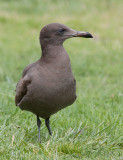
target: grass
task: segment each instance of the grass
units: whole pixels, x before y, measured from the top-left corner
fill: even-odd
[[[97,160],[118,160],[123,159],[123,127],[122,129],[123,119],[122,117],[123,109],[123,44],[122,12],[123,4],[122,0],[107,0],[99,1],[95,0],[91,1],[87,0],[70,1],[51,0],[46,1],[32,0],[29,1],[25,0],[18,1],[12,0],[1,0],[0,3],[0,160],[10,159],[31,160],[37,159],[48,160],[59,160],[68,159],[75,160],[79,159],[90,160],[92,159]],[[85,39],[77,38],[70,39],[63,44],[69,54],[71,60],[73,72],[77,81],[77,100],[72,106],[60,111],[51,117],[51,126],[53,133],[52,137],[49,136],[43,121],[42,119],[41,135],[42,143],[38,144],[36,117],[31,113],[21,110],[14,105],[14,91],[18,80],[20,79],[22,72],[26,65],[35,61],[40,57],[39,32],[44,25],[52,22],[59,22],[65,24],[74,29],[88,31],[94,35],[94,39]]]

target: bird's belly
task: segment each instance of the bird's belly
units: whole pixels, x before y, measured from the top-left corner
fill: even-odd
[[[56,81],[51,83],[43,82],[44,84],[39,85],[39,84],[34,83],[31,85],[30,86],[29,91],[22,101],[22,106],[20,103],[20,108],[26,110],[33,112],[34,114],[38,114],[39,116],[43,118],[47,118],[51,115],[64,108],[72,104],[76,99],[76,83],[74,78],[68,79],[70,80],[61,82],[63,81],[58,82]]]

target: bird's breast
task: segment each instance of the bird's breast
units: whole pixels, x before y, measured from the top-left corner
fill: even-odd
[[[40,73],[37,74],[33,80],[31,85],[30,86],[31,89],[30,89],[29,93],[32,98],[36,101],[40,101],[38,102],[44,104],[48,105],[53,106],[55,107],[58,106],[62,107],[67,106],[71,104],[75,101],[76,97],[76,82],[74,77],[71,71],[68,72],[64,70],[58,71],[59,70],[54,71],[48,70],[47,71],[44,69],[45,71],[40,74]],[[34,78],[34,75],[33,76]]]

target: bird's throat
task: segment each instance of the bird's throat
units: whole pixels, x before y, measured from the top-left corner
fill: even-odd
[[[67,54],[63,46],[64,45],[55,45],[57,46],[53,45],[48,45],[48,46],[43,48],[42,51],[42,57],[41,55],[42,58],[46,57],[50,59],[50,58],[54,58],[58,57],[63,54]]]

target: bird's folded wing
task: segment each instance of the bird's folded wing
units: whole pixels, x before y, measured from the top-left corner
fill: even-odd
[[[28,90],[27,91],[28,87],[27,89],[28,85],[32,82],[30,80],[26,80],[24,78],[20,79],[21,80],[17,83],[16,90],[15,103],[17,107],[21,101],[25,95],[26,95]]]

